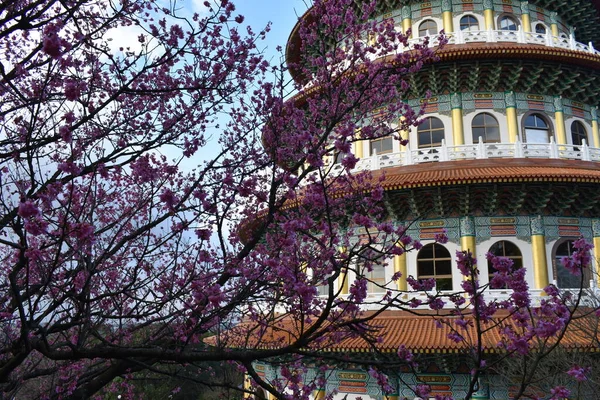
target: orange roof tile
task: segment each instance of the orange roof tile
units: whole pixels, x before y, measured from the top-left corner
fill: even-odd
[[[426,186],[451,185],[479,183],[518,182],[577,182],[600,183],[600,164],[593,162],[566,160],[528,159],[489,159],[487,160],[473,160],[422,164],[384,169],[373,172],[374,178],[378,178],[381,174],[385,174],[384,189],[390,190]]]
[[[521,60],[524,58],[539,60],[551,60],[560,62],[564,64],[573,64],[580,65],[587,68],[600,69],[600,58],[597,54],[574,50],[535,44],[526,44],[510,42],[499,42],[495,43],[487,42],[473,42],[464,44],[449,44],[441,49],[437,50],[436,54],[444,61],[458,60],[461,59],[472,60],[483,59],[487,60],[496,58],[509,59],[517,59]]]
[[[324,339],[313,350],[329,352],[367,352],[376,350],[382,352],[396,352],[401,344],[414,353],[457,353],[470,350],[476,342],[476,331],[474,327],[469,327],[465,330],[454,324],[458,317],[450,316],[416,315],[403,311],[387,311],[375,317],[367,324],[371,341],[356,335],[347,335],[339,341]],[[244,323],[220,336],[211,338],[210,343],[215,346],[217,342],[226,347],[246,347],[264,349],[274,349],[290,344],[298,337],[298,323],[289,319],[284,319],[263,330],[258,329],[250,324]],[[579,329],[580,324],[572,323],[561,343],[563,347],[575,351],[600,352],[598,345],[598,338]],[[504,351],[498,345],[503,339],[500,326],[509,326],[518,329],[511,319],[503,320],[507,313],[499,313],[493,322],[483,326],[487,331],[482,336],[482,344],[485,352],[491,353]],[[452,340],[448,336],[454,329],[466,338],[459,343]],[[597,319],[592,318],[587,320],[586,326],[593,324],[599,325]],[[376,337],[381,337],[381,341],[375,341]]]

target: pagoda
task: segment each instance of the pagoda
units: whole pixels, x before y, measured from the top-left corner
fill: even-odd
[[[360,159],[355,169],[385,175],[384,185],[387,217],[397,225],[408,226],[407,234],[423,243],[422,249],[396,256],[371,272],[371,282],[390,282],[396,271],[402,274],[394,289],[408,290],[407,277],[435,279],[437,291],[460,292],[462,278],[453,255],[458,251],[471,251],[479,260],[480,281],[485,285],[495,271],[485,261],[487,253],[511,258],[515,265],[526,267],[526,277],[533,299],[544,298],[543,288],[553,283],[561,290],[580,290],[581,284],[593,291],[598,287],[598,264],[600,257],[600,133],[598,123],[600,96],[600,42],[600,0],[432,0],[381,0],[376,18],[393,21],[398,31],[410,33],[410,43],[437,46],[435,37],[443,30],[449,42],[437,50],[438,62],[428,64],[410,78],[409,98],[401,99],[415,109],[425,108],[421,124],[401,133],[409,144],[405,146],[391,137],[354,141],[353,153]],[[416,354],[436,355],[435,362],[425,364],[420,374],[399,372],[393,395],[384,395],[376,381],[367,372],[347,367],[329,373],[326,387],[314,394],[315,400],[336,391],[335,399],[415,399],[413,386],[423,382],[432,386],[431,396],[444,395],[463,398],[469,375],[460,362],[460,346],[448,339],[446,331],[435,327],[432,319],[415,317],[398,312],[385,312],[375,320],[383,333],[383,350],[394,354],[401,344]],[[568,272],[560,259],[573,253],[573,242],[580,237],[594,243],[593,262],[583,280]],[[480,380],[475,399],[510,399],[511,389],[505,378],[499,375]],[[309,9],[289,36],[286,57],[291,64],[301,63],[304,55],[299,52],[299,26],[305,18],[314,18]],[[346,340],[328,352],[369,352],[367,344],[358,340]],[[567,340],[565,346],[577,350],[598,351],[586,341]],[[258,363],[266,379],[278,372],[272,365]],[[489,290],[490,295],[500,300],[510,295],[506,289]],[[382,296],[386,287],[370,285],[370,297]],[[444,231],[449,242],[442,244],[433,239]],[[490,352],[498,338],[489,337]],[[291,70],[293,78],[301,82],[303,77]]]

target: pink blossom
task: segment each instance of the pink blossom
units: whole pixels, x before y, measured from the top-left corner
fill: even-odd
[[[176,204],[179,201],[177,197],[170,189],[167,188],[166,187],[160,195],[159,198],[161,202],[165,203],[166,207],[172,209]]]
[[[581,367],[577,365],[575,365],[571,367],[571,369],[566,373],[575,379],[576,381],[581,382],[588,380],[587,375],[591,369],[590,367]]]
[[[42,39],[43,43],[42,47],[43,51],[49,55],[53,58],[57,58],[60,57],[61,53],[62,40],[59,38],[58,33],[59,28],[55,25],[49,25],[44,28]]]
[[[198,238],[202,240],[209,240],[212,232],[208,229],[197,229],[195,232]]]
[[[412,352],[402,344],[402,345],[399,346],[397,353],[398,357],[402,360],[408,362],[406,363],[410,363],[413,361],[414,357]]]
[[[40,215],[40,211],[39,209],[32,200],[27,200],[19,204],[18,213],[18,215],[22,217],[23,218],[27,218],[34,217]]]
[[[67,143],[71,143],[72,139],[72,134],[71,129],[70,127],[66,125],[62,125],[59,129],[59,133],[62,139]]]
[[[406,235],[407,236],[402,236],[400,239],[401,243],[406,246],[407,245],[409,245],[413,240],[410,236]]]
[[[25,222],[24,226],[26,231],[32,235],[37,236],[47,232],[48,226],[48,222],[43,220],[39,216],[29,220]]]
[[[441,244],[445,244],[448,242],[448,238],[446,230],[443,231],[443,232],[435,234],[435,241]]]
[[[71,234],[75,239],[81,243],[90,243],[94,241],[94,226],[88,223],[76,223],[71,226]]]
[[[407,278],[407,282],[414,290],[429,291],[433,290],[435,286],[435,279],[420,279],[418,280],[411,276],[410,276],[408,277]]]
[[[563,386],[557,386],[551,389],[551,396],[552,394],[551,400],[562,400],[569,397],[570,393],[568,389]]]
[[[78,99],[81,94],[81,92],[83,84],[71,79],[67,79],[65,83],[64,90],[65,96],[67,100],[74,101]]]
[[[428,398],[431,390],[430,385],[420,384],[416,386],[414,390],[416,395],[422,398]]]

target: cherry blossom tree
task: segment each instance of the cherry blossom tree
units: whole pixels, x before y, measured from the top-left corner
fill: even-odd
[[[360,128],[360,140],[396,133],[414,123],[419,114],[397,100],[408,87],[404,78],[434,56],[426,47],[405,53],[406,37],[396,32],[390,23],[368,22],[375,3],[358,10],[349,0],[314,2],[323,19],[302,25],[303,50],[311,53],[310,65],[294,65],[306,81],[291,88],[284,67],[265,62],[257,46],[269,28],[257,33],[246,27],[231,1],[206,2],[202,15],[183,15],[179,5],[150,1],[95,1],[18,0],[5,4],[0,15],[1,64],[0,147],[0,258],[0,390],[8,397],[25,393],[32,398],[86,398],[111,389],[134,396],[129,380],[138,370],[169,374],[174,365],[196,365],[197,380],[219,385],[210,375],[210,362],[231,362],[253,375],[252,361],[280,355],[300,354],[303,347],[341,338],[347,328],[361,325],[359,305],[364,298],[364,280],[353,286],[352,297],[342,302],[330,287],[327,298],[317,297],[317,286],[333,282],[360,254],[366,268],[389,251],[373,243],[393,243],[402,230],[376,221],[381,209],[382,190],[367,174],[349,175],[357,160],[350,148]],[[260,329],[283,315],[303,325],[295,339],[276,348],[259,349],[252,329],[235,344],[204,339],[245,320]],[[374,225],[389,238],[374,237],[369,242],[351,246],[344,231],[351,224],[369,227]],[[137,43],[121,45],[123,31],[136,32]],[[341,159],[341,170],[323,162],[336,153]],[[375,62],[385,54],[390,63]]]
[[[447,299],[430,291],[431,282],[412,281],[414,292],[426,290],[429,299],[422,304],[393,289],[374,304],[378,312],[363,314],[370,271],[388,257],[421,246],[405,235],[405,228],[384,221],[385,205],[380,179],[367,173],[350,173],[357,163],[353,142],[391,135],[401,141],[400,132],[417,122],[420,114],[401,101],[408,88],[406,77],[436,57],[427,44],[411,47],[390,21],[373,19],[376,1],[359,7],[350,0],[314,0],[313,15],[298,26],[302,42],[297,50],[310,57],[289,67],[301,83],[289,82],[286,67],[268,63],[258,49],[268,27],[258,33],[247,27],[230,0],[206,2],[202,15],[185,15],[176,2],[165,8],[162,2],[132,0],[119,2],[99,1],[16,0],[4,5],[0,15],[1,71],[0,140],[0,388],[4,396],[59,399],[102,397],[106,391],[118,391],[130,399],[139,396],[131,382],[137,372],[171,375],[193,370],[185,377],[208,386],[228,385],[214,376],[214,363],[238,369],[278,398],[304,398],[323,384],[321,375],[309,382],[302,378],[309,362],[324,367],[339,360],[324,357],[320,349],[355,336],[377,343],[368,322],[386,309],[442,308]],[[474,310],[479,322],[491,316],[491,305],[479,300],[484,287],[465,286],[468,304],[452,296],[459,314]],[[283,360],[282,380],[267,382],[252,365],[257,360]],[[520,306],[526,289],[518,272],[512,270],[503,281],[517,293],[507,308]],[[374,360],[364,367],[386,388],[385,362]],[[138,42],[121,46],[119,36],[122,31],[136,32]],[[397,365],[412,365],[412,353],[400,348]],[[520,335],[507,333],[507,349],[514,354]],[[462,261],[466,276],[476,277],[471,261]],[[360,242],[349,240],[359,228],[368,233]],[[552,313],[561,308],[548,288]],[[482,357],[476,358],[475,378],[484,368]],[[539,328],[529,324],[524,335]],[[348,283],[348,270],[357,278]]]

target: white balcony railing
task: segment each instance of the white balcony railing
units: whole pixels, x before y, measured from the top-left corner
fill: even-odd
[[[584,290],[581,294],[580,305],[589,307],[593,306],[595,309],[598,305],[598,299],[600,299],[600,290],[592,279],[590,282],[590,288]],[[417,309],[428,309],[428,296],[438,294],[435,290],[429,292],[408,292],[400,297],[400,300],[408,302],[413,299],[418,300],[422,305],[417,307]],[[510,289],[489,289],[484,292],[484,297],[486,301],[494,300],[498,302],[506,301],[510,299],[514,291]],[[368,294],[363,310],[376,310],[380,308],[382,303],[385,303],[384,294]],[[532,306],[536,307],[540,306],[541,301],[549,298],[541,289],[529,289]],[[561,293],[565,293],[570,292],[572,296],[572,305],[577,300],[579,291],[578,289],[561,289]],[[440,293],[446,297],[455,293],[451,291],[445,291]],[[446,301],[445,309],[453,307],[453,302]],[[530,281],[529,285],[534,285]]]
[[[453,146],[447,146],[443,139],[440,147],[433,147],[413,149],[410,143],[400,152],[377,155],[375,152],[372,156],[360,159],[354,171],[375,170],[392,167],[412,165],[433,162],[438,162],[483,159],[506,158],[537,158],[591,161],[600,162],[600,148],[590,148],[585,141],[580,145],[558,144],[551,138],[550,143],[522,143],[518,141],[514,143],[483,143],[480,138],[479,143]],[[336,164],[332,169],[342,171],[342,165]]]
[[[447,33],[448,40],[448,44],[457,45],[462,44],[482,42],[490,43],[507,42],[526,44],[533,44],[565,49],[585,52],[600,55],[600,51],[597,51],[593,46],[592,42],[585,44],[577,42],[573,35],[565,36],[554,36],[550,33],[545,34],[532,32],[525,32],[519,27],[518,31],[499,30],[465,31],[460,30],[451,33]],[[425,38],[414,38],[409,40],[410,45],[422,44]],[[437,46],[440,41],[436,38],[431,38],[429,46]]]

